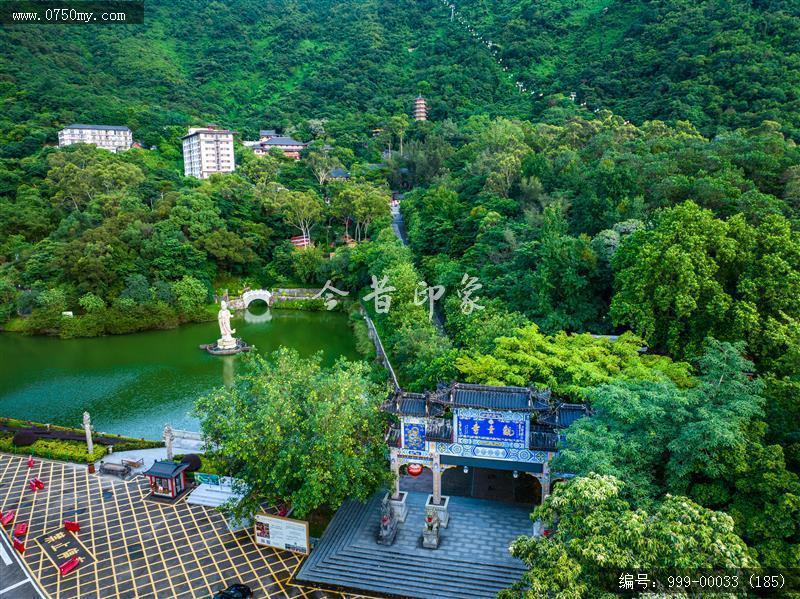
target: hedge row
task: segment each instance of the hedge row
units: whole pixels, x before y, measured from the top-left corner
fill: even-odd
[[[12,442],[13,434],[6,432],[0,435],[0,451],[13,454],[30,455],[43,458],[78,463],[86,463],[98,461],[107,454],[106,446],[95,445],[91,457],[88,453],[85,442],[48,439],[41,439],[29,446],[23,447],[15,447]]]

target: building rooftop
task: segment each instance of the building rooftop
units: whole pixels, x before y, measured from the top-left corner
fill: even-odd
[[[540,423],[549,425],[558,428],[567,428],[574,422],[589,413],[587,406],[579,404],[560,403],[553,411],[539,419]]]
[[[126,126],[104,125],[78,124],[72,124],[63,128],[67,129],[78,129],[101,130],[105,130],[124,131],[131,132],[130,128]]]
[[[308,145],[304,143],[287,136],[277,136],[269,139],[265,141],[261,142],[261,145],[290,145],[304,146]]]
[[[196,128],[190,128],[188,134],[182,137],[182,140],[199,133],[214,133],[229,134],[233,135],[235,131],[225,129],[221,129],[202,127]]]
[[[461,408],[503,412],[525,412],[531,415],[530,449],[555,451],[563,442],[564,430],[577,420],[591,413],[587,405],[561,402],[553,399],[550,391],[526,387],[511,387],[491,386],[461,383],[453,383],[447,386],[442,385],[435,392],[417,393],[400,390],[391,393],[380,409],[400,417],[426,418],[431,432],[427,440],[454,442],[452,419],[444,417],[447,412]],[[392,432],[391,427],[386,441],[395,446],[399,445],[399,429]]]
[[[544,411],[551,408],[549,390],[543,391],[528,387],[492,386],[461,383],[454,383],[445,387],[441,387],[431,395],[431,400],[438,403],[452,407],[461,407],[510,411]]]
[[[151,476],[163,478],[174,478],[189,467],[189,464],[163,460],[154,462],[150,469],[142,474],[147,476]]]
[[[329,172],[329,176],[333,178],[349,178],[350,176],[348,171],[340,167],[336,167]]]
[[[260,130],[259,133],[260,137],[276,136],[277,134],[276,130],[272,129],[274,130]]]

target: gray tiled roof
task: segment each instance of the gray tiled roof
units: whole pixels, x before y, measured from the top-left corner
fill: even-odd
[[[441,388],[432,395],[432,399],[437,402],[454,407],[464,407],[513,411],[539,411],[549,409],[550,392],[527,387],[493,386],[459,383],[455,383],[447,387]]]
[[[100,125],[80,124],[72,124],[65,127],[65,129],[78,129],[101,130],[130,131],[129,127],[125,126]]]
[[[428,415],[435,416],[440,416],[444,410],[439,406],[431,406],[430,415],[428,409],[428,404],[425,394],[400,391],[392,394],[382,407],[384,411],[398,415],[423,417]]]
[[[260,133],[259,131],[260,136],[274,136],[277,134],[276,130],[260,130]]]
[[[303,146],[307,145],[303,142],[298,141],[290,137],[280,136],[278,137],[273,137],[268,140],[261,142],[261,145],[293,145]]]
[[[546,425],[559,428],[567,428],[574,422],[589,413],[587,406],[580,404],[560,403],[551,413],[539,418],[539,422]]]
[[[174,478],[184,470],[188,468],[189,464],[185,463],[180,463],[164,460],[160,461],[156,461],[148,471],[143,474],[163,478]]]
[[[349,178],[350,175],[349,172],[342,168],[337,167],[330,170],[329,176],[333,178]]]

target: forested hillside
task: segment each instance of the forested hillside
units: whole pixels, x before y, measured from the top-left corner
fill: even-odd
[[[343,142],[358,143],[388,114],[407,112],[419,91],[428,96],[433,118],[460,117],[475,113],[524,115],[528,101],[516,94],[483,48],[449,35],[441,5],[431,0],[398,3],[391,0],[346,1],[240,0],[231,3],[184,0],[176,2],[148,1],[144,26],[97,27],[49,27],[51,35],[33,36],[25,27],[0,29],[0,92],[3,103],[0,132],[3,156],[18,157],[38,150],[43,142],[54,142],[56,129],[73,121],[127,124],[145,146],[156,145],[175,154],[177,139],[188,123],[218,122],[253,137],[259,128],[299,126],[309,120],[328,119],[326,131]]]
[[[460,0],[454,1],[465,21],[492,44],[498,56],[520,79],[546,98],[549,94],[577,92],[577,101],[593,108],[608,108],[638,124],[653,118],[669,121],[689,120],[707,136],[724,129],[758,125],[763,120],[781,121],[784,132],[800,140],[800,4],[790,0]],[[540,101],[538,111],[548,104]]]
[[[763,119],[779,121],[785,134],[800,138],[800,6],[786,1],[588,0],[465,0],[457,3],[461,16],[487,40],[492,40],[494,55],[451,16],[439,0],[348,0],[207,2],[203,0],[148,1],[145,25],[117,27],[49,26],[47,35],[35,36],[23,27],[0,29],[0,139],[3,157],[19,157],[35,151],[45,142],[54,142],[56,130],[74,121],[126,123],[146,146],[158,145],[175,159],[176,141],[185,124],[212,120],[251,135],[264,126],[302,127],[324,118],[326,132],[343,143],[358,144],[387,115],[408,111],[412,98],[420,91],[428,98],[434,120],[481,114],[526,118],[564,112],[564,95],[575,90],[578,104],[609,109],[638,124],[650,119],[689,120],[706,136],[726,127],[757,126]],[[526,82],[535,95],[517,93],[514,77]],[[502,71],[498,57],[513,76]]]

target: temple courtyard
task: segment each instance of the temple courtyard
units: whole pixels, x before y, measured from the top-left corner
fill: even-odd
[[[384,546],[376,542],[380,522],[382,492],[364,504],[348,501],[339,509],[314,550],[297,573],[297,580],[311,584],[343,586],[365,592],[431,599],[445,599],[490,598],[519,579],[525,571],[523,563],[511,556],[508,549],[511,542],[519,536],[532,534],[531,507],[467,497],[451,496],[449,506],[450,518],[448,527],[440,529],[440,546],[435,550],[423,548],[421,541],[426,493],[409,491],[408,513],[392,545]]]
[[[0,577],[7,578],[7,585],[0,579],[0,591],[12,585],[20,585],[0,596],[23,599],[44,596],[61,599],[92,599],[161,597],[180,598],[206,597],[231,583],[240,582],[249,585],[257,597],[338,598],[340,594],[293,582],[293,577],[303,558],[293,553],[255,545],[250,529],[231,534],[222,515],[215,509],[186,503],[185,496],[174,505],[146,500],[150,490],[146,479],[140,476],[128,482],[88,473],[86,467],[36,458],[33,468],[28,469],[26,456],[0,454],[0,512],[16,511],[15,522],[1,532],[9,542],[14,525],[28,522],[24,554],[9,555],[11,543],[0,543],[11,564],[0,563]],[[51,554],[63,550],[52,538],[64,529],[62,524],[65,519],[77,521],[81,528],[73,539],[64,538],[84,560],[77,569],[62,577]],[[27,481],[35,476],[46,484],[43,490],[31,491]]]

